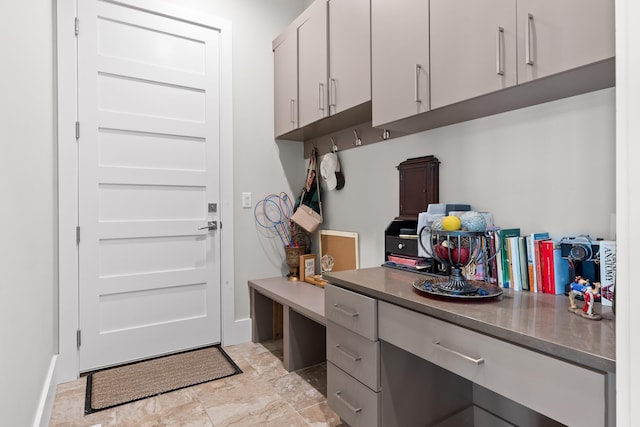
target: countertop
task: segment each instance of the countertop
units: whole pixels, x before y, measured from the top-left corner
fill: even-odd
[[[323,277],[335,285],[418,312],[552,356],[596,370],[615,373],[615,316],[609,307],[603,307],[597,302],[595,310],[603,316],[602,320],[596,322],[568,312],[569,298],[563,295],[554,295],[504,289],[503,296],[493,299],[470,301],[444,300],[424,295],[413,289],[412,282],[426,276],[410,272],[383,267],[375,267],[362,269],[323,273]],[[581,307],[582,301],[576,301]]]

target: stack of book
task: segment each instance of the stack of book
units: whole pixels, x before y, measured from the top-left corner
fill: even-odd
[[[487,249],[490,256],[496,255],[489,263],[488,268],[489,281],[499,286],[516,290],[557,294],[564,294],[570,282],[574,278],[569,278],[569,261],[561,256],[559,243],[551,238],[548,232],[533,233],[522,236],[519,228],[502,229],[498,227],[490,227],[487,242]]]

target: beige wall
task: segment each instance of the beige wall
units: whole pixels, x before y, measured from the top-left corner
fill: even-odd
[[[332,229],[359,232],[361,265],[366,268],[384,263],[384,229],[399,212],[399,175],[396,166],[408,158],[434,154],[440,161],[440,201],[444,203],[470,203],[473,209],[492,212],[496,224],[505,228],[520,227],[522,233],[548,231],[555,237],[589,234],[593,237],[612,238],[611,219],[615,209],[615,89],[611,88],[553,102],[461,123],[387,141],[338,152],[346,181],[344,189],[324,193],[324,210],[327,221],[323,226]]]
[[[0,19],[0,52],[2,59],[0,72],[0,424],[10,426],[27,426],[33,423],[52,357],[56,351],[57,327],[55,307],[57,291],[56,218],[56,174],[55,165],[53,61],[54,54],[52,0],[35,0],[27,2],[4,2]]]

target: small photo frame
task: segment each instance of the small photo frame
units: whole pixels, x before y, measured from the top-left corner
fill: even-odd
[[[305,254],[300,256],[299,270],[300,280],[305,281],[307,277],[313,277],[316,273],[316,254]]]

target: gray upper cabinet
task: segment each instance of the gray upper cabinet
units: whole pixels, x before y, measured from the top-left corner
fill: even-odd
[[[372,121],[373,126],[378,126],[430,110],[429,99],[429,0],[371,0],[371,47]]]
[[[516,0],[430,0],[431,42],[431,108],[434,109],[506,88],[517,84],[516,59]]]
[[[281,38],[274,50],[274,132],[276,137],[280,136],[297,128],[298,104],[297,47],[297,35],[294,30]]]
[[[370,121],[373,127],[404,133],[413,133],[609,87],[615,85],[615,49],[614,0],[315,0],[273,43],[275,70],[275,136],[287,139],[306,141]]]
[[[370,75],[371,71],[370,50],[371,43],[370,30],[370,0],[329,0],[329,103],[330,109],[329,114],[336,114],[371,100],[371,84]]]
[[[518,0],[517,20],[518,30],[518,68],[519,84],[610,58],[615,57],[614,0]]]
[[[307,9],[308,17],[298,28],[298,83],[299,105],[299,127],[303,127],[327,116],[329,112],[328,107],[327,66],[327,1],[316,1]]]

